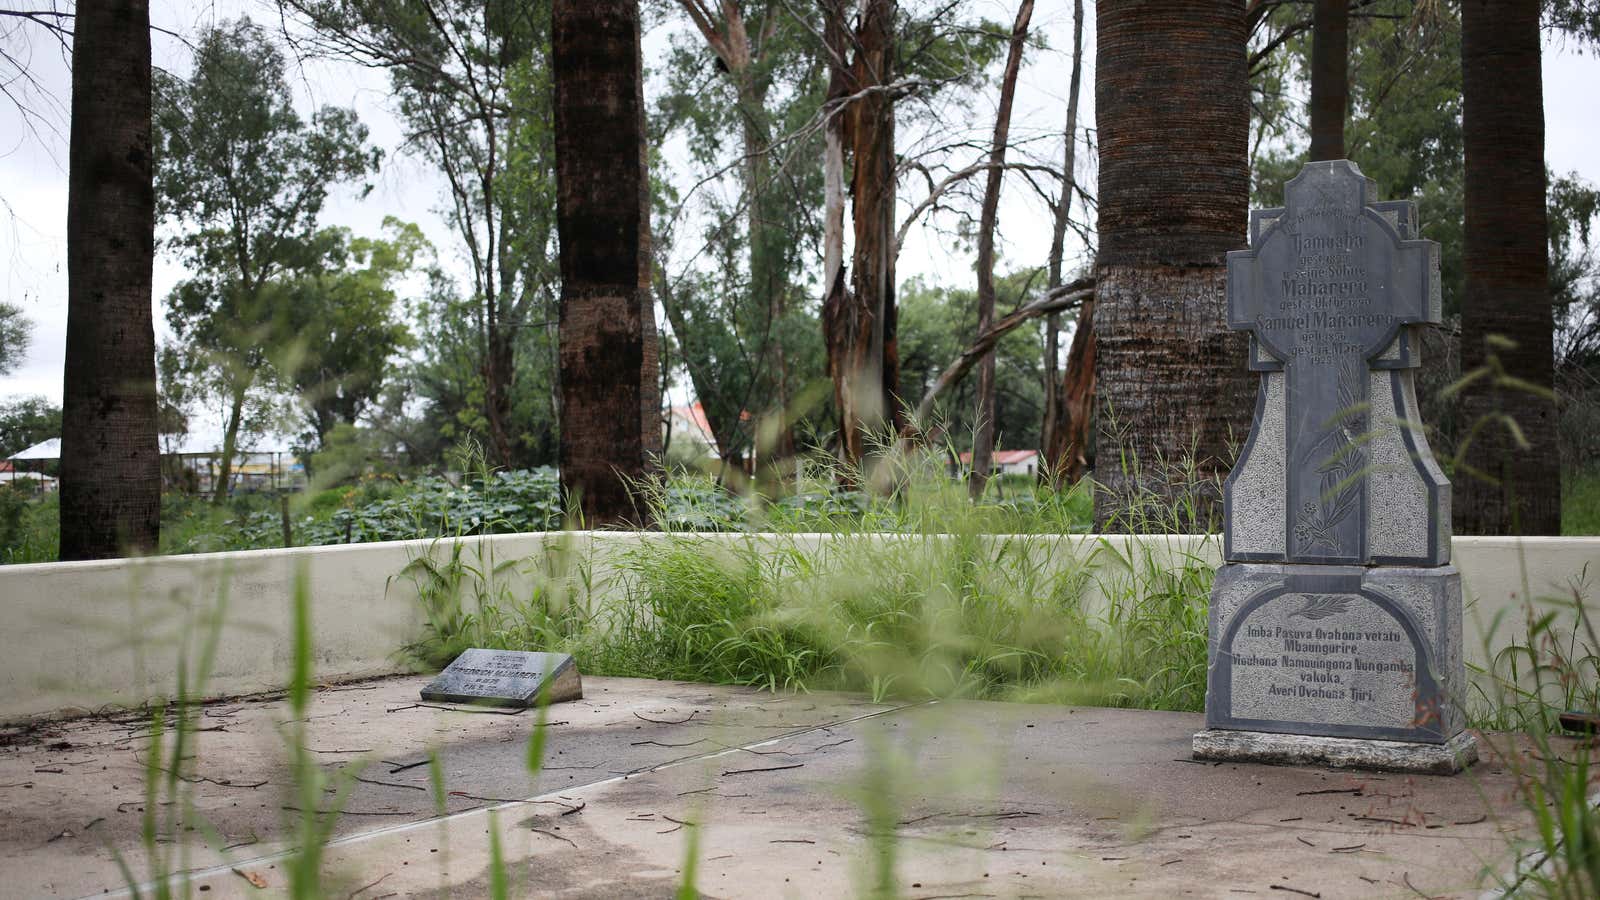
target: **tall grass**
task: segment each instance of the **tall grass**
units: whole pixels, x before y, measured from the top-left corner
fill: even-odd
[[[665,527],[613,560],[617,591],[598,612],[572,602],[571,578],[537,577],[526,597],[513,595],[504,568],[528,562],[493,561],[457,543],[442,558],[420,556],[405,573],[416,583],[428,616],[428,636],[409,651],[425,664],[441,665],[467,646],[571,651],[585,672],[757,686],[771,690],[859,689],[879,698],[894,695],[1046,700],[1195,711],[1204,705],[1206,608],[1212,572],[1205,544],[1189,551],[1061,535],[1089,506],[1088,485],[1042,502],[969,501],[964,487],[946,476],[937,457],[899,457],[895,494],[860,503],[799,507],[752,497],[735,498],[763,514],[766,532],[733,534],[714,541],[676,529],[667,513],[674,486],[657,481],[645,487]],[[1185,510],[1146,503],[1121,523],[1138,534],[1168,534]],[[820,469],[802,475],[800,494],[819,489]],[[1177,469],[1178,497],[1188,494],[1193,469]]]
[[[1500,886],[1512,895],[1566,898],[1600,897],[1600,797],[1594,765],[1597,737],[1592,731],[1575,738],[1565,730],[1560,713],[1570,711],[1593,716],[1600,712],[1600,641],[1585,598],[1588,588],[1587,571],[1566,596],[1545,598],[1527,606],[1524,637],[1509,642],[1477,681],[1474,723],[1489,730],[1483,735],[1513,778],[1519,796],[1535,827],[1528,857],[1536,863],[1518,871]],[[1511,623],[1492,622],[1489,635]]]

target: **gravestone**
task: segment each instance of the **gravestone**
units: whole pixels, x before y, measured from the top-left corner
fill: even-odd
[[[572,657],[567,654],[495,650],[473,648],[465,651],[420,692],[425,701],[501,707],[528,708],[538,704],[540,689],[547,689],[549,704],[582,698],[581,678]]]
[[[1211,599],[1206,728],[1192,745],[1197,758],[1320,764],[1431,772],[1456,772],[1476,759],[1475,742],[1464,730],[1460,579],[1450,560],[1450,485],[1433,458],[1420,422],[1413,375],[1421,363],[1418,329],[1441,320],[1437,243],[1418,239],[1414,204],[1372,201],[1373,184],[1348,160],[1309,163],[1286,186],[1286,207],[1252,212],[1249,250],[1228,253],[1228,324],[1250,333],[1249,367],[1261,375],[1250,439],[1225,485],[1224,565],[1217,574]]]

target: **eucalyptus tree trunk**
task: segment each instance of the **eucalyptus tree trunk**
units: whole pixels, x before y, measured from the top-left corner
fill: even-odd
[[[978,336],[993,328],[995,305],[994,264],[994,240],[1015,87],[1033,7],[1033,0],[1022,0],[1011,33],[991,146],[985,191],[980,214],[977,263]],[[995,429],[995,353],[992,349],[980,359],[977,386],[976,428],[968,493],[975,500],[983,495],[992,470]]]
[[[1097,4],[1096,104],[1099,145],[1099,240],[1094,321],[1097,343],[1096,375],[1099,409],[1095,478],[1104,487],[1095,500],[1096,523],[1102,530],[1128,527],[1124,511],[1176,510],[1178,528],[1202,528],[1220,525],[1220,481],[1249,428],[1253,393],[1244,339],[1226,325],[1225,253],[1244,246],[1248,198],[1246,39],[1244,0],[1118,0]],[[1192,458],[1193,471],[1179,474],[1179,462]]]
[[[660,446],[658,350],[650,285],[649,197],[638,0],[554,0],[552,16],[552,55],[558,222],[562,284],[560,307],[561,413],[559,452],[561,482],[568,504],[579,510],[589,526],[643,521],[647,514],[634,490],[654,470]]]
[[[69,155],[68,240],[68,316],[64,378],[59,551],[61,560],[105,558],[156,550],[160,525],[160,472],[152,298],[155,211],[151,151],[151,61],[148,3],[143,0],[107,0],[80,4],[74,21],[72,115]]]
[[[758,432],[771,432],[775,438],[757,450],[757,459],[769,455],[780,460],[794,455],[793,429],[788,422],[788,363],[781,324],[787,313],[787,244],[791,238],[772,183],[771,132],[766,106],[772,83],[771,75],[764,70],[763,60],[777,29],[780,15],[770,8],[761,22],[751,22],[742,3],[726,0],[719,4],[698,0],[678,0],[720,63],[736,92],[742,152],[741,174],[744,196],[751,311],[761,310],[766,325],[760,362],[765,371],[751,372],[752,378],[766,388],[771,412],[784,420],[776,429],[760,428]],[[738,430],[728,433],[731,446]]]
[[[1067,386],[1061,382],[1061,371],[1058,365],[1060,326],[1060,314],[1055,312],[1048,317],[1045,357],[1044,413],[1041,431],[1044,459],[1040,472],[1041,478],[1048,478],[1058,488],[1070,482],[1066,480],[1068,449],[1075,433],[1087,434],[1087,421],[1076,423],[1066,406]],[[1073,50],[1066,123],[1064,131],[1063,177],[1060,196],[1055,207],[1048,267],[1049,289],[1061,286],[1065,236],[1075,190],[1076,134],[1081,83],[1084,14],[1083,0],[1074,0]],[[1078,315],[1072,346],[1079,359],[1084,355],[1078,344],[1085,339],[1092,340],[1092,333],[1083,334],[1083,324],[1092,314],[1092,299]],[[1070,363],[1074,354],[1069,350],[1068,380],[1074,378]]]
[[[891,0],[863,0],[859,24],[850,43],[856,52],[836,99],[853,96],[846,108],[843,139],[853,161],[850,184],[853,207],[853,255],[848,289],[842,282],[842,265],[828,291],[823,310],[826,352],[839,416],[839,452],[847,468],[863,462],[870,436],[899,431],[904,417],[898,400],[898,362],[894,267],[896,166],[894,152],[894,101],[883,88],[893,82],[895,1]],[[829,9],[830,32],[842,28],[843,4],[833,3]],[[842,69],[842,58],[832,63]]]
[[[225,504],[230,494],[234,468],[234,461],[238,452],[238,440],[243,421],[244,409],[250,381],[243,381],[233,387],[229,400],[228,414],[224,424],[223,439],[216,477],[212,485],[212,503],[219,506]]]
[[[1310,159],[1314,161],[1340,159],[1345,157],[1344,133],[1348,102],[1348,32],[1349,0],[1315,0],[1313,15],[1310,115]]]
[[[1462,304],[1462,372],[1489,367],[1493,373],[1464,391],[1462,410],[1464,461],[1455,471],[1453,506],[1456,531],[1467,534],[1559,534],[1560,524],[1560,464],[1553,382],[1553,315],[1548,287],[1546,185],[1539,1],[1493,2],[1466,0],[1462,3],[1463,135],[1465,154],[1465,288]],[[1513,421],[1523,440],[1519,441],[1507,420]]]
[[[1077,313],[1073,338],[1068,353],[1061,391],[1061,426],[1058,430],[1058,440],[1064,446],[1051,470],[1057,487],[1075,484],[1087,474],[1095,389],[1097,346],[1094,328],[1094,300],[1090,296]]]

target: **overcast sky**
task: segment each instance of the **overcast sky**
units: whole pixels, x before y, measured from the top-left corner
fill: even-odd
[[[30,93],[30,104],[44,113],[39,121],[25,121],[14,106],[0,100],[0,256],[0,297],[23,308],[34,324],[32,346],[24,364],[0,379],[0,401],[31,393],[60,401],[66,316],[65,225],[67,199],[66,142],[70,77],[61,50],[47,38],[35,37],[29,69],[44,93]],[[387,152],[372,193],[360,200],[350,192],[335,192],[325,212],[322,224],[347,226],[358,234],[377,235],[387,214],[421,225],[448,264],[456,246],[438,211],[445,203],[442,182],[428,166],[395,152],[403,132],[388,107],[387,77],[381,72],[349,64],[309,63],[295,74],[301,107],[328,104],[354,107],[371,131],[371,140]],[[1559,44],[1547,44],[1544,62],[1547,161],[1554,170],[1600,182],[1600,104],[1594,89],[1600,82],[1600,59]],[[1066,0],[1041,0],[1032,25],[1053,49],[1026,57],[1013,115],[1012,138],[1035,146],[1040,157],[1059,161],[1070,63],[1071,3]],[[1000,215],[1002,268],[1045,262],[1050,238],[1050,214],[1020,178],[1007,178]],[[973,279],[971,256],[934,229],[914,228],[898,263],[901,278],[919,276],[945,284],[965,284]],[[182,35],[193,35],[210,22],[247,12],[259,21],[277,23],[275,8],[256,0],[224,0],[203,4],[154,0],[153,24]],[[973,108],[952,109],[945,119],[985,143],[993,123],[993,91]],[[181,40],[157,33],[152,46],[156,64],[184,75],[190,70],[188,49]],[[167,336],[160,300],[184,274],[170,259],[157,258],[154,289],[158,340]],[[682,26],[675,20],[652,29],[645,37],[646,67],[664,65],[669,30]],[[1093,22],[1087,35],[1080,128],[1093,122]],[[976,15],[1009,23],[1015,4],[998,0],[969,0]],[[676,184],[690,182],[682,139],[664,153]],[[900,197],[902,217],[923,194],[920,184],[906,183]],[[1082,245],[1070,244],[1069,265],[1086,261]],[[901,134],[904,144],[930,139],[937,135]],[[1093,162],[1080,153],[1079,172],[1092,172]]]

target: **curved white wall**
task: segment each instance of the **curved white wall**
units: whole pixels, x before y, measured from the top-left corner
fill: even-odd
[[[5,639],[0,648],[0,722],[138,703],[174,693],[179,659],[198,659],[209,621],[223,621],[206,696],[226,696],[281,688],[290,668],[289,626],[295,580],[302,572],[311,601],[317,678],[332,682],[405,670],[396,648],[420,635],[424,619],[412,581],[398,573],[424,554],[441,560],[458,551],[475,566],[501,570],[497,578],[515,594],[528,594],[536,582],[570,586],[574,601],[597,609],[624,590],[608,560],[640,542],[666,539],[658,533],[574,532],[347,545],[170,557],[0,567],[0,615]],[[1455,538],[1454,559],[1466,582],[1466,658],[1475,664],[1522,633],[1530,595],[1537,610],[1553,609],[1537,598],[1581,598],[1600,605],[1600,538]],[[1135,539],[1121,536],[1031,537],[1029,546],[1048,564],[1088,564],[1099,581],[1112,583],[1128,553],[1166,565],[1220,561],[1219,541],[1189,536]],[[770,537],[720,534],[688,537],[711,546]],[[819,546],[837,538],[831,535],[786,535],[781,539]]]

